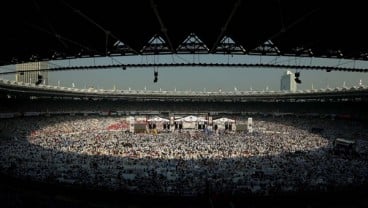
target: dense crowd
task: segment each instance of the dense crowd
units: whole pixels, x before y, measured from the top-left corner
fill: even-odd
[[[4,138],[0,138],[0,172],[21,178],[52,183],[62,183],[109,189],[152,194],[196,195],[211,192],[241,193],[246,192],[260,194],[265,194],[283,191],[330,190],[345,186],[354,186],[368,183],[368,131],[364,123],[315,118],[279,117],[259,117],[253,118],[254,133],[240,132],[232,132],[186,131],[156,134],[137,134],[126,132],[127,124],[118,129],[109,127],[127,122],[124,117],[74,116],[65,117],[57,116],[50,117],[37,117],[6,119],[0,125]],[[355,139],[357,143],[357,154],[353,156],[334,155],[331,150],[333,140],[338,137]],[[320,133],[314,133],[310,131],[314,126],[324,130]],[[238,122],[241,122],[247,118],[238,118]]]
[[[252,112],[258,112],[273,113],[277,112],[305,114],[306,113],[329,114],[348,114],[356,117],[363,116],[368,117],[365,107],[365,103],[355,102],[248,102],[245,106],[243,102],[207,102],[179,101],[175,102],[171,101],[147,101],[147,102],[119,100],[83,100],[61,99],[46,99],[24,100],[0,99],[0,113],[17,112],[77,112],[83,111],[102,112],[115,111],[134,112],[142,112],[146,113],[161,112],[188,113],[186,114],[205,112],[225,112],[229,113]]]

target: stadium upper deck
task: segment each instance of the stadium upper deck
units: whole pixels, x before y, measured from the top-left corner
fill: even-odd
[[[87,89],[71,88],[47,85],[37,85],[0,79],[0,94],[4,97],[29,97],[36,98],[75,98],[118,99],[136,101],[163,100],[168,101],[212,101],[235,102],[258,101],[270,101],[274,102],[281,101],[352,101],[367,101],[368,87],[364,86],[345,88],[334,88],[307,90],[300,90],[296,92],[278,91],[219,91],[215,92],[193,91],[165,91],[135,90],[108,90],[91,88]]]

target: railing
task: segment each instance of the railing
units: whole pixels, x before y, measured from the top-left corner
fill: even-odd
[[[90,88],[89,89],[73,88],[64,87],[48,85],[44,85],[42,84],[38,85],[26,83],[0,79],[0,84],[5,90],[8,87],[17,87],[18,89],[23,88],[31,90],[36,90],[52,92],[62,92],[69,93],[88,94],[111,95],[135,95],[156,96],[160,95],[167,96],[185,96],[196,97],[227,96],[231,97],[236,96],[265,96],[276,95],[274,96],[283,95],[293,95],[312,94],[327,93],[350,92],[355,92],[364,91],[368,90],[368,86],[360,85],[362,86],[344,87],[330,88],[320,89],[302,90],[298,90],[294,92],[288,91],[222,91],[214,91],[210,92],[204,91],[169,91],[135,90],[110,90]]]

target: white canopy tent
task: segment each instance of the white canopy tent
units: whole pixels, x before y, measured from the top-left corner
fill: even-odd
[[[171,120],[163,118],[156,116],[147,120],[148,122],[149,128],[161,130],[166,129],[168,129],[169,125],[169,121]]]
[[[216,128],[214,129],[221,130],[231,130],[231,131],[235,130],[235,120],[227,118],[221,118],[213,120],[213,126]]]
[[[201,117],[199,117],[191,115],[183,118],[177,119],[174,121],[177,123],[181,123],[183,129],[195,129],[197,128],[199,123],[203,123],[203,124],[208,121],[207,120]]]
[[[235,123],[235,120],[227,118],[221,118],[213,120],[213,123],[220,124],[231,123]]]

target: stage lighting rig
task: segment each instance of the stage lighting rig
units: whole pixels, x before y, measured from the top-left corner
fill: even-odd
[[[154,81],[152,82],[157,83],[158,79],[158,71],[154,71]]]
[[[295,79],[294,79],[297,84],[301,84],[302,83],[300,79],[299,80],[300,74],[300,72],[295,72]]]
[[[38,79],[35,84],[36,85],[37,85],[41,84],[43,80],[43,76],[42,75],[38,75]]]

